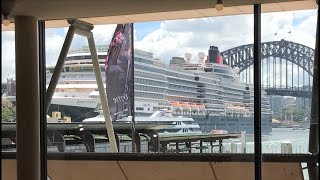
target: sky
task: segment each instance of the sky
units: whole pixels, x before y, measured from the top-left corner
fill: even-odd
[[[197,54],[200,52],[208,53],[209,46],[217,46],[222,51],[241,45],[253,43],[253,14],[250,15],[242,15],[202,18],[164,21],[144,22],[134,24],[134,47],[140,49],[154,53],[154,58],[158,58],[164,63],[168,63],[173,56],[184,57],[185,52],[193,54],[191,62],[198,62]],[[303,44],[312,48],[315,46],[316,22],[316,10],[306,10],[302,11],[271,13],[266,13],[262,15],[262,42],[284,39]],[[6,78],[14,78],[15,71],[14,42],[14,32],[2,32],[2,82],[6,82]],[[51,66],[55,65],[57,60],[68,29],[66,28],[52,28],[46,30],[46,54],[47,66]],[[110,41],[116,25],[96,25],[93,30],[94,37],[97,45],[107,45]],[[86,38],[75,35],[70,49],[74,49],[87,45]]]

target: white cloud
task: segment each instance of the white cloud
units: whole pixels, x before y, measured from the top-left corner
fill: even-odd
[[[267,13],[262,16],[262,41],[268,41],[284,39],[295,42],[303,44],[312,48],[314,48],[315,44],[316,22],[316,11],[312,10],[307,11],[286,12],[272,13]],[[274,37],[275,32],[278,34]],[[292,33],[287,33],[290,32]]]
[[[160,28],[150,33],[142,39],[135,42],[135,47],[152,52],[164,62],[168,63],[172,56],[179,56],[183,57],[186,52],[192,53],[194,58],[197,59],[197,54],[201,51],[207,53],[210,45],[219,46],[220,52],[236,46],[253,43],[253,15],[239,15],[237,16],[229,16],[209,18],[201,18],[185,20],[173,20],[161,22]],[[285,12],[275,13],[271,13],[263,14],[262,19],[262,41],[271,41],[283,39],[297,42],[314,48],[315,37],[316,11],[310,11]],[[278,36],[274,36],[277,31]],[[287,33],[291,30],[291,34]]]
[[[193,62],[196,62],[198,52],[202,51],[207,54],[210,45],[219,46],[220,52],[236,46],[253,43],[253,15],[240,15],[238,16],[232,16],[209,18],[203,18],[184,20],[163,21],[161,24],[159,29],[149,34],[142,39],[136,42],[135,47],[154,53],[155,57],[159,57],[163,62],[168,63],[173,56],[178,56],[183,57],[186,52],[193,54]],[[277,41],[284,39],[302,44],[314,48],[315,44],[316,28],[316,10],[310,10],[308,11],[285,12],[273,13],[267,13],[262,15],[262,41]],[[299,69],[300,75],[299,79],[300,83],[298,84],[302,85],[302,69]],[[295,80],[298,78],[297,71],[295,70],[293,75]],[[277,74],[277,84],[280,85],[280,78]],[[289,76],[293,73],[289,70],[288,74]],[[264,83],[266,83],[266,76],[264,76]],[[282,85],[286,81],[282,79]],[[270,78],[272,79],[272,73]]]
[[[295,34],[293,39],[292,40],[292,41],[301,43],[302,44],[306,45],[314,49],[315,47],[316,28],[317,20],[316,12],[314,11],[313,15],[309,17],[301,23],[296,27],[297,34]]]
[[[149,34],[139,41],[135,41],[135,47],[152,52],[164,62],[169,62],[172,56],[184,56],[184,53],[188,52],[193,54],[194,60],[197,60],[197,56],[198,52],[203,52],[207,53],[210,45],[218,46],[221,50],[225,50],[235,46],[237,46],[248,43],[252,43],[253,39],[253,21],[253,15],[244,15],[240,16],[234,16],[210,18],[203,18],[184,20],[179,20],[163,21],[161,24],[159,29]]]
[[[46,29],[46,42],[45,47],[46,45],[46,65],[49,66],[54,66],[56,63],[63,45],[64,39],[65,38],[62,34],[57,32],[57,29]]]
[[[116,25],[98,25],[100,26],[95,26],[95,28],[93,30],[94,37],[96,42],[96,44],[103,45],[108,45],[111,40],[112,37],[116,27]]]
[[[160,28],[150,33],[139,40],[135,38],[135,47],[144,50],[154,53],[155,57],[159,57],[162,61],[168,63],[172,56],[179,56],[183,57],[186,52],[192,53],[194,63],[197,59],[198,52],[203,52],[208,53],[209,46],[213,45],[219,47],[220,51],[245,44],[249,44],[253,43],[253,15],[239,15],[237,16],[229,16],[209,18],[202,18],[183,20],[173,20],[160,22]],[[263,14],[262,19],[262,41],[268,41],[279,40],[283,38],[309,46],[314,49],[316,28],[316,10],[310,10],[308,11],[284,12]],[[62,30],[52,29],[46,29],[46,41],[47,65],[55,65],[67,32],[67,27]],[[2,78],[6,78],[8,74],[14,75],[14,32],[2,32],[2,61],[3,69]],[[95,41],[97,45],[107,45],[110,41],[116,25],[102,25],[96,26],[93,30]],[[72,49],[87,45],[86,38],[76,35],[71,46]],[[137,33],[135,29],[134,37]],[[278,36],[274,36],[277,31]],[[291,30],[291,34],[287,33]]]
[[[2,32],[2,81],[5,82],[7,78],[15,78],[15,47],[14,32]],[[68,28],[59,29],[55,28],[46,29],[46,66],[54,66],[57,61],[68,30]],[[95,27],[92,31],[94,35],[96,45],[107,45],[111,39],[116,25],[100,25]],[[72,42],[70,49],[77,48],[88,45],[86,38],[82,37],[78,35],[75,35]]]
[[[2,76],[2,82],[6,82],[7,80],[7,78],[11,78],[15,77],[15,47],[14,36],[14,32],[2,32],[2,43],[1,48],[2,54],[1,52],[2,66],[2,73],[1,78]]]
[[[108,45],[111,39],[115,29],[116,25],[96,25],[92,31],[94,36],[95,44],[98,45]],[[84,37],[79,35],[75,35],[72,42],[71,47],[71,49],[75,49],[84,46],[88,46],[88,43],[86,38]],[[65,29],[65,33],[67,30],[68,29]]]

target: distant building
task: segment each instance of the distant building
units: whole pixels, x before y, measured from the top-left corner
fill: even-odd
[[[274,96],[270,96],[268,97],[269,99],[270,104],[272,112],[275,113],[281,113],[281,111],[284,107],[284,97],[280,96],[276,96],[276,95]]]
[[[283,108],[286,108],[296,106],[296,98],[294,97],[282,97],[284,98],[283,101]]]
[[[1,94],[1,95],[7,92],[7,83],[2,83]]]
[[[311,107],[311,100],[312,99],[308,98],[297,97],[296,100],[297,107],[300,109],[309,110]]]
[[[7,79],[7,95],[10,96],[15,96],[16,94],[16,82],[12,77],[11,79]]]

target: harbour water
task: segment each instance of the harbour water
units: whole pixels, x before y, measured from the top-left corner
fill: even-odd
[[[281,143],[290,143],[292,146],[292,154],[308,154],[309,136],[309,129],[303,129],[281,128],[272,128],[272,134],[268,135],[262,137],[262,149],[263,153],[281,153]],[[231,144],[235,144],[237,149],[235,153],[241,153],[241,144],[240,139],[227,139],[223,141],[222,148],[223,149],[222,153],[232,153]],[[254,146],[253,137],[247,134],[246,139],[246,153],[254,153]],[[84,145],[74,145],[72,146],[67,146],[65,150],[67,152],[86,152],[86,149]],[[111,152],[110,144],[100,143],[96,145],[95,149],[97,153],[102,152]],[[131,152],[131,141],[127,142],[121,143],[120,148],[120,152]],[[203,153],[219,153],[219,147],[215,146],[213,149],[209,148],[203,150]],[[141,152],[146,153],[148,152],[147,148],[148,144],[146,141],[141,141]],[[57,147],[48,147],[48,151],[52,152],[56,152],[58,151]],[[307,180],[308,178],[307,169],[303,170],[304,179]],[[199,153],[199,149],[193,148],[191,153]],[[306,167],[306,163],[302,163],[301,166]],[[200,144],[194,143],[193,147],[197,146]],[[180,144],[181,148],[183,148],[184,144]],[[204,146],[208,146],[210,144],[204,144]],[[188,151],[184,152],[188,154]]]
[[[292,153],[308,153],[309,139],[309,129],[301,130],[292,130],[292,128],[274,128],[271,135],[262,143],[262,149],[263,153],[281,153],[281,142],[288,142],[292,143]],[[275,147],[277,148],[272,148]]]
[[[302,130],[294,130],[291,128],[273,128],[272,130],[272,134],[262,137],[262,153],[281,153],[281,143],[291,143],[292,145],[292,153],[295,154],[304,154],[308,153],[309,139],[309,129]],[[253,139],[254,138],[250,137],[246,144],[246,152],[249,153],[254,153],[254,146]],[[230,152],[231,150],[231,142],[227,142],[223,143],[224,151],[225,152]],[[309,180],[308,173],[307,169],[304,169],[303,172],[304,180]],[[240,142],[237,147],[237,151],[241,149]],[[306,167],[306,163],[301,163],[302,168]]]
[[[274,128],[272,132],[272,135],[269,136],[269,138],[262,142],[262,149],[263,153],[281,153],[281,142],[288,142],[292,143],[292,153],[297,154],[304,154],[308,153],[309,139],[309,129],[303,130],[294,130],[291,128]],[[305,180],[309,180],[307,169],[303,169],[303,175]],[[306,163],[302,163],[301,165],[303,168],[306,167]],[[252,146],[249,142],[247,146]]]
[[[302,130],[294,130],[291,128],[274,128],[273,127],[271,135],[262,136],[262,152],[265,153],[281,153],[281,143],[285,143],[287,142],[292,144],[292,153],[297,153],[299,154],[308,153],[309,137],[309,129]],[[254,153],[254,148],[253,137],[248,137],[247,135],[246,139],[247,143],[246,144],[246,152],[249,153]],[[230,141],[227,141],[224,143],[225,151],[228,151],[230,145]],[[240,143],[239,146],[240,148]]]
[[[308,153],[309,137],[309,129],[303,130],[292,130],[292,128],[273,128],[272,134],[268,135],[262,137],[262,153],[281,153],[281,143],[292,143],[292,154],[304,154]],[[222,153],[231,153],[231,145],[232,143],[236,145],[236,152],[232,153],[241,153],[241,144],[240,139],[227,139],[223,140],[222,145]],[[254,144],[252,135],[246,135],[246,153],[254,153]],[[108,144],[96,144],[96,152],[111,152],[110,145]],[[85,152],[86,150],[83,144],[78,146],[74,146],[66,147],[66,151],[73,152]],[[131,148],[131,142],[125,142],[120,145],[120,152],[130,152]],[[214,149],[208,148],[203,150],[203,153],[219,153],[219,148],[220,147],[216,146],[212,148]],[[141,143],[141,153],[147,153],[147,144],[144,140]],[[200,153],[199,149],[193,148],[191,153]],[[47,150],[52,151],[57,151],[56,147],[52,147]],[[184,144],[179,144],[180,148],[184,148]],[[198,146],[198,143],[194,143],[193,146]],[[204,143],[204,146],[209,146],[209,144]],[[175,148],[175,144],[172,144],[172,147]]]

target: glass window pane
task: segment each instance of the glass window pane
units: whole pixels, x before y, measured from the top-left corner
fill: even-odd
[[[15,72],[15,44],[14,31],[2,31],[2,40],[1,44],[2,58],[1,56],[2,62],[2,69],[1,80],[2,84],[1,93],[1,109],[2,115],[1,119],[2,125],[3,130],[5,125],[7,128],[9,124],[15,124],[16,118],[15,97],[16,93]],[[8,131],[4,131],[2,134],[2,151],[15,151],[15,133],[14,135]]]
[[[238,54],[231,49],[239,46],[252,43],[253,15],[244,15],[240,16],[231,16],[157,22],[135,23],[136,35],[135,48],[143,51],[136,50],[135,65],[135,103],[137,116],[149,116],[153,113],[147,110],[159,111],[169,109],[174,117],[189,117],[195,121],[191,123],[177,121],[175,126],[159,131],[164,138],[178,134],[198,134],[197,129],[191,127],[192,124],[198,125],[202,133],[210,135],[217,134],[239,134],[243,131],[252,136],[253,132],[253,85],[242,81],[243,75],[237,73],[240,71],[235,61],[232,65],[227,64]],[[191,153],[240,153],[242,149],[240,139],[223,139],[221,150],[219,146],[219,139],[215,142],[203,142],[191,143]],[[188,152],[190,146],[183,143],[176,143],[172,141],[163,148],[163,152]],[[252,139],[248,144],[247,152],[253,153],[253,144]],[[149,57],[138,55],[144,51],[151,52]],[[144,31],[145,26],[154,29],[149,34]],[[233,31],[236,25],[241,36]]]
[[[253,42],[253,15],[246,15],[148,22],[134,24],[134,113],[137,140],[141,142],[135,151],[143,153],[221,153],[230,155],[231,161],[236,161],[240,153],[254,153],[253,130],[253,100],[254,94],[252,73],[254,68],[241,66],[241,60],[248,51]],[[104,119],[97,83],[93,69],[92,60],[86,38],[75,35],[62,70],[48,113],[48,152],[112,152],[105,128]],[[47,53],[47,86],[52,78],[56,62],[68,29],[46,29]],[[116,25],[95,26],[93,33],[95,38],[103,83],[109,78],[105,73],[105,64],[107,52],[111,52],[109,44],[114,33]],[[119,153],[132,152],[132,138],[130,120],[118,114],[113,116],[113,126],[120,143],[119,148]],[[235,168],[250,167],[244,177],[253,176],[253,163],[232,164],[226,163],[221,165],[213,164],[214,168],[218,168],[218,176],[224,177],[222,167],[231,165]],[[271,116],[266,116],[264,133],[271,133]],[[107,95],[111,95],[111,90],[107,88]],[[121,58],[115,64],[120,66]],[[112,76],[113,80],[121,76]],[[111,111],[121,112],[113,109],[109,106]],[[61,130],[64,126],[70,130]]]
[[[146,123],[166,125],[166,128],[158,130],[158,134],[140,134],[141,142],[140,152],[156,152],[160,151],[164,153],[174,152],[189,153],[239,153],[245,151],[253,154],[253,79],[249,74],[253,73],[253,68],[240,67],[240,62],[231,61],[235,56],[246,51],[244,44],[252,44],[252,20],[253,15],[242,15],[240,16],[233,16],[150,22],[138,23],[134,24],[135,32],[134,70],[135,98],[135,119],[138,127],[150,128]],[[64,117],[70,117],[72,123],[91,122],[103,117],[103,114],[97,115],[101,107],[98,88],[95,80],[89,48],[85,38],[76,35],[71,45],[49,109],[50,123],[54,118],[58,122],[63,122]],[[48,43],[47,50],[47,84],[49,84],[60,49],[67,30],[68,29],[48,29],[46,34]],[[114,32],[115,25],[108,25],[104,26],[96,26],[93,31],[95,37],[103,80],[105,81],[104,63],[111,38]],[[130,152],[132,148],[130,133],[118,135],[124,146],[120,146],[120,152]],[[248,139],[247,148],[242,148],[242,140],[232,137],[240,135],[242,131],[246,131],[246,136],[252,136]],[[147,141],[160,137],[160,149]],[[195,141],[191,139],[198,134],[209,137],[204,141],[204,136]],[[179,134],[185,136],[186,140],[183,144],[179,138],[173,138]],[[236,25],[241,36],[231,30]],[[234,47],[241,47],[243,51],[233,52]],[[115,127],[124,121],[117,119],[114,123]],[[110,149],[97,148],[103,152],[110,152]],[[226,136],[217,141],[216,135]],[[266,133],[271,133],[270,126],[265,129]],[[86,151],[85,146],[81,145],[82,151]],[[66,136],[60,133],[55,132],[60,136]],[[233,21],[239,24],[229,24]],[[227,138],[230,133],[232,138]],[[100,128],[106,128],[100,124]],[[193,28],[197,26],[202,28]]]
[[[271,13],[266,13],[262,15],[262,77],[262,88],[266,91],[272,112],[272,134],[268,136],[263,136],[262,141],[262,149],[263,153],[281,154],[290,154],[294,155],[301,154],[309,154],[309,134],[311,111],[312,92],[313,80],[313,66],[315,51],[316,25],[317,17],[316,10],[307,10],[305,11],[295,11]],[[305,179],[309,179],[306,168],[303,172]],[[302,168],[293,167],[296,171],[293,173],[298,173]],[[307,166],[303,162],[302,167]],[[286,166],[290,167],[293,163]]]

